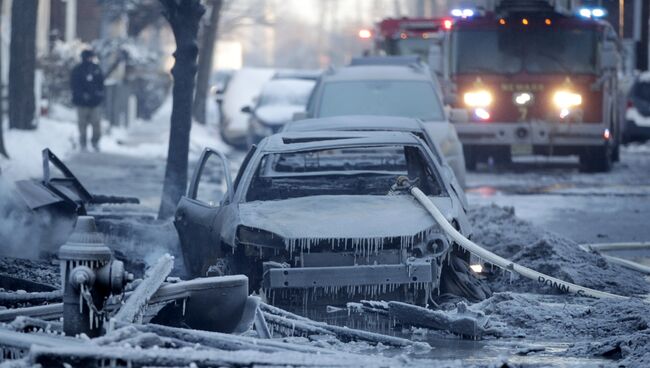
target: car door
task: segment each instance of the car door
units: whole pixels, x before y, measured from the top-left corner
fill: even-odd
[[[187,195],[182,197],[177,207],[174,221],[180,240],[185,267],[189,277],[200,277],[205,275],[208,267],[220,257],[220,232],[219,213],[232,202],[232,183],[227,159],[221,152],[208,148],[202,153],[189,186]]]

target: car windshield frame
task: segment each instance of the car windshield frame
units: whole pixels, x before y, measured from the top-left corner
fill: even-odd
[[[598,56],[597,52],[598,34],[595,29],[587,28],[560,27],[556,28],[533,27],[527,28],[517,27],[481,29],[455,29],[451,35],[451,51],[450,55],[453,74],[468,74],[485,73],[503,75],[509,75],[522,73],[533,74],[578,74],[589,75],[597,73]],[[568,64],[578,57],[582,58],[579,62]],[[467,38],[467,42],[461,43],[461,37]],[[480,42],[475,41],[480,38]]]
[[[250,200],[249,198],[253,185],[255,179],[263,165],[269,165],[265,159],[271,155],[294,154],[306,153],[316,151],[341,150],[369,149],[394,146],[417,150],[421,160],[426,161],[426,168],[422,170],[428,170],[432,180],[437,186],[437,193],[428,195],[447,197],[449,196],[448,184],[440,172],[441,168],[432,155],[429,148],[420,144],[402,143],[377,143],[373,144],[362,144],[340,145],[297,150],[267,151],[262,151],[258,152],[255,159],[246,168],[245,181],[238,191],[236,201],[240,203],[249,203],[260,199]],[[276,178],[285,177],[302,178],[306,178],[323,175],[336,176],[352,176],[364,174],[371,175],[387,175],[392,174],[384,170],[349,170],[347,174],[342,170],[337,171],[329,170],[320,171],[303,173],[293,173],[290,175],[275,175]],[[303,196],[297,196],[291,198],[298,198],[311,196],[315,195],[307,195]],[[395,177],[399,176],[400,172],[394,172]],[[356,194],[359,195],[374,195],[371,193],[366,194]],[[390,187],[385,190],[387,195]],[[328,195],[326,193],[316,195]],[[268,200],[277,200],[275,199],[265,199]]]
[[[425,121],[442,121],[446,120],[444,111],[441,99],[435,86],[431,81],[415,79],[360,79],[356,80],[335,80],[323,82],[319,87],[319,94],[314,116],[319,118],[324,117],[331,117],[347,115],[380,116],[391,116],[412,118],[416,118]],[[330,113],[324,114],[324,105],[327,95],[332,87],[338,87],[342,86],[346,87],[331,95],[346,101],[354,101],[355,106],[359,104],[359,93],[355,94],[355,98],[343,98],[342,92],[351,93],[355,91],[351,88],[353,84],[360,85],[373,85],[379,90],[381,85],[394,84],[402,84],[402,88],[397,87],[393,87],[391,92],[398,92],[401,94],[404,92],[403,88],[406,84],[421,85],[423,91],[431,91],[430,99],[421,101],[432,101],[427,105],[423,106],[430,106],[429,116],[414,116],[405,112],[409,109],[404,105],[400,107],[405,109],[404,113],[389,113],[385,111],[365,112],[350,109],[337,113]],[[369,103],[375,108],[380,108],[388,106],[373,100],[374,103]],[[412,99],[407,101],[416,102]]]

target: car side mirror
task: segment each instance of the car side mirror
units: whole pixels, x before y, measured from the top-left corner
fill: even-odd
[[[468,111],[466,109],[460,108],[452,108],[449,112],[449,118],[450,122],[455,123],[466,123],[470,120]]]
[[[242,107],[240,111],[243,113],[250,114],[252,114],[253,111],[251,107],[249,106],[245,106],[243,107]]]
[[[215,98],[217,102],[218,103],[222,103],[224,99],[224,94],[222,93],[217,92]]]
[[[294,113],[293,117],[292,118],[293,121],[303,120],[307,118],[307,114],[308,113],[300,111],[302,112],[298,112]]]
[[[615,43],[613,42],[604,42],[601,49],[600,56],[600,63],[601,69],[606,70],[616,69],[619,66],[620,56]]]

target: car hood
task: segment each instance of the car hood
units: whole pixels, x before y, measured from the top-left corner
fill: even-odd
[[[315,196],[273,201],[259,201],[239,204],[240,224],[249,227],[268,231],[282,237],[286,244],[303,240],[370,239],[380,239],[400,237],[412,239],[424,233],[438,228],[434,220],[416,200],[409,195],[383,196],[363,196],[342,195],[338,196]],[[447,218],[453,218],[456,211],[449,197],[430,197]]]

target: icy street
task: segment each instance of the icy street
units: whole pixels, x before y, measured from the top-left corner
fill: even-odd
[[[650,240],[650,228],[644,220],[650,218],[649,198],[650,194],[650,168],[649,149],[647,145],[632,145],[623,149],[621,161],[610,174],[585,174],[578,171],[575,159],[550,159],[530,157],[518,159],[515,164],[507,168],[495,168],[491,170],[486,166],[468,176],[468,193],[470,201],[475,205],[495,204],[514,207],[518,217],[528,220],[541,227],[567,237],[579,243],[629,242],[640,242]]]

